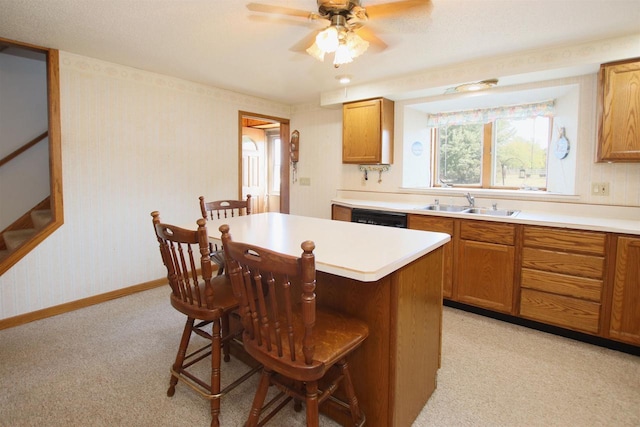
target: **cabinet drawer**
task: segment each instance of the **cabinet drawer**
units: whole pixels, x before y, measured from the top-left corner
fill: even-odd
[[[603,280],[571,276],[563,274],[534,270],[523,267],[521,278],[521,287],[527,288],[573,297],[599,302],[601,301],[601,296]]]
[[[555,249],[568,252],[584,253],[603,256],[605,252],[605,234],[596,232],[562,230],[540,227],[525,227],[523,242],[525,247],[536,247],[548,249]]]
[[[454,220],[449,218],[444,218],[421,215],[410,214],[408,217],[408,228],[427,231],[442,232],[453,235],[454,229]]]
[[[523,248],[522,259],[522,267],[545,271],[552,272],[596,279],[603,279],[604,257],[600,256],[584,255],[530,248]]]
[[[514,245],[515,233],[515,226],[512,224],[498,223],[479,221],[467,220],[469,221],[461,221],[460,236],[462,239],[469,240],[508,245]]]
[[[575,330],[593,333],[597,333],[599,322],[600,304],[593,302],[538,291],[529,289],[522,289],[520,307],[520,315],[526,318]]]

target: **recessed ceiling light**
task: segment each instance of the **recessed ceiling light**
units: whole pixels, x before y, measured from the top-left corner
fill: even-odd
[[[335,77],[341,84],[347,84],[351,82],[351,77],[347,75],[340,75]]]

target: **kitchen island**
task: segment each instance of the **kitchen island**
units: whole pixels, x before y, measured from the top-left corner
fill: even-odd
[[[301,256],[300,244],[305,240],[314,240],[317,272],[317,303],[351,314],[367,322],[370,334],[361,347],[350,356],[349,363],[359,401],[366,415],[368,426],[410,426],[424,406],[436,387],[436,377],[440,362],[441,340],[443,245],[450,240],[449,234],[377,226],[274,213],[265,213],[210,221],[207,225],[210,238],[220,243],[219,225],[227,223],[233,240],[246,242],[295,256]],[[325,405],[323,411],[345,425],[349,423],[343,413]]]

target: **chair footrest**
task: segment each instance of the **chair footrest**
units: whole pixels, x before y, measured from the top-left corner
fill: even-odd
[[[228,393],[248,379],[257,372],[261,370],[262,366],[257,366],[252,368],[236,380],[225,387],[217,394],[212,394],[210,391],[210,386],[184,369],[180,373],[171,368],[171,374],[181,382],[185,384],[205,398],[210,400],[221,397]]]

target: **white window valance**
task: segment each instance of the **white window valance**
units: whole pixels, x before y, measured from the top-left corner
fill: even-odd
[[[432,127],[439,127],[447,125],[454,125],[474,123],[486,123],[491,122],[497,119],[518,119],[537,116],[553,116],[555,104],[555,100],[543,101],[545,102],[505,106],[483,109],[470,110],[432,114],[427,114],[427,126]]]

